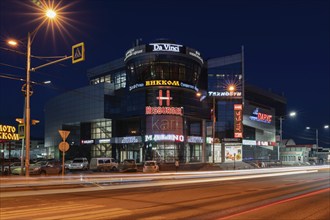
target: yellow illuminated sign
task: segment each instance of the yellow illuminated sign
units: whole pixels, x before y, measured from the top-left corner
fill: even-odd
[[[0,139],[3,140],[19,140],[19,137],[17,133],[14,132],[16,132],[16,128],[13,126],[8,125],[4,125],[0,124]]]
[[[151,81],[146,81],[145,84],[145,86],[180,86],[180,85],[179,81],[165,80],[149,80]]]
[[[77,44],[73,46],[72,47],[72,62],[73,64],[79,62],[84,61],[85,59],[85,47],[83,42],[78,44]]]

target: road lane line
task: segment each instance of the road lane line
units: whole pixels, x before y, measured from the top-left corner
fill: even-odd
[[[55,214],[67,212],[72,212],[73,209],[80,209],[82,208],[87,210],[88,209],[98,209],[104,207],[103,205],[93,205],[95,206],[87,205],[76,204],[72,205],[64,205],[56,206],[41,208],[33,208],[26,210],[25,208],[24,210],[20,209],[21,210],[5,211],[3,212],[1,208],[1,213],[1,220],[10,219],[20,219],[17,217],[28,217],[41,215],[45,213],[45,212],[50,213],[57,213]],[[16,209],[18,208],[20,207],[16,207]]]
[[[132,213],[128,210],[126,210],[119,208],[114,208],[112,209],[105,209],[107,210],[101,209],[94,210],[92,211],[75,213],[60,215],[46,217],[34,218],[34,220],[45,220],[64,219],[94,219],[99,215],[102,215],[103,218],[106,214],[108,218],[110,217],[114,217],[118,216],[119,217],[125,215],[129,215]]]
[[[330,188],[327,188],[323,189],[300,195],[274,202],[261,206],[248,210],[237,213],[223,217],[219,218],[219,220],[223,220],[249,213],[255,211],[272,206],[288,202],[300,199],[311,196],[329,191],[330,191]]]

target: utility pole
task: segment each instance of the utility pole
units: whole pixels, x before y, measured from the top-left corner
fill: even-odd
[[[216,118],[215,113],[216,115],[215,106],[215,96],[213,96],[213,100],[212,115],[213,116],[212,119],[212,161],[214,165],[215,162],[215,128]]]
[[[26,115],[25,119],[26,131],[25,137],[26,139],[26,148],[25,167],[25,176],[28,177],[29,177],[30,154],[30,76],[31,52],[31,35],[29,31],[28,33],[27,52],[27,57],[26,84],[26,107],[25,111]]]

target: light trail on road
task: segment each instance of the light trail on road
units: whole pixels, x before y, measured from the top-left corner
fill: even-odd
[[[118,179],[111,177],[105,177],[101,179],[98,179],[99,176],[85,176],[81,179],[83,177],[72,179],[58,180],[54,181],[54,180],[38,182],[20,183],[16,187],[36,187],[56,185],[78,185],[82,187],[76,188],[52,189],[29,190],[11,191],[2,190],[8,188],[14,188],[15,190],[15,185],[1,185],[1,198],[15,196],[26,196],[37,195],[54,194],[92,191],[109,190],[118,189],[137,188],[155,186],[165,186],[183,184],[191,184],[198,183],[215,182],[235,180],[251,179],[269,177],[300,174],[318,172],[318,169],[307,169],[305,168],[300,170],[295,168],[296,169],[289,169],[273,170],[273,174],[270,169],[269,169],[262,173],[259,171],[254,174],[251,172],[236,172],[236,175],[228,175],[224,175],[218,172],[207,172],[206,174],[202,172],[190,174],[180,175],[166,174],[154,176],[154,178],[138,175],[131,175],[120,178],[116,175]]]

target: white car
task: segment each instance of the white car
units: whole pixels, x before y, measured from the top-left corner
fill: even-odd
[[[87,159],[88,158],[74,158],[72,162],[69,164],[68,165],[68,169],[71,170],[88,170],[89,168],[89,163]]]
[[[143,172],[159,172],[159,166],[158,166],[156,161],[145,161],[143,168]]]

